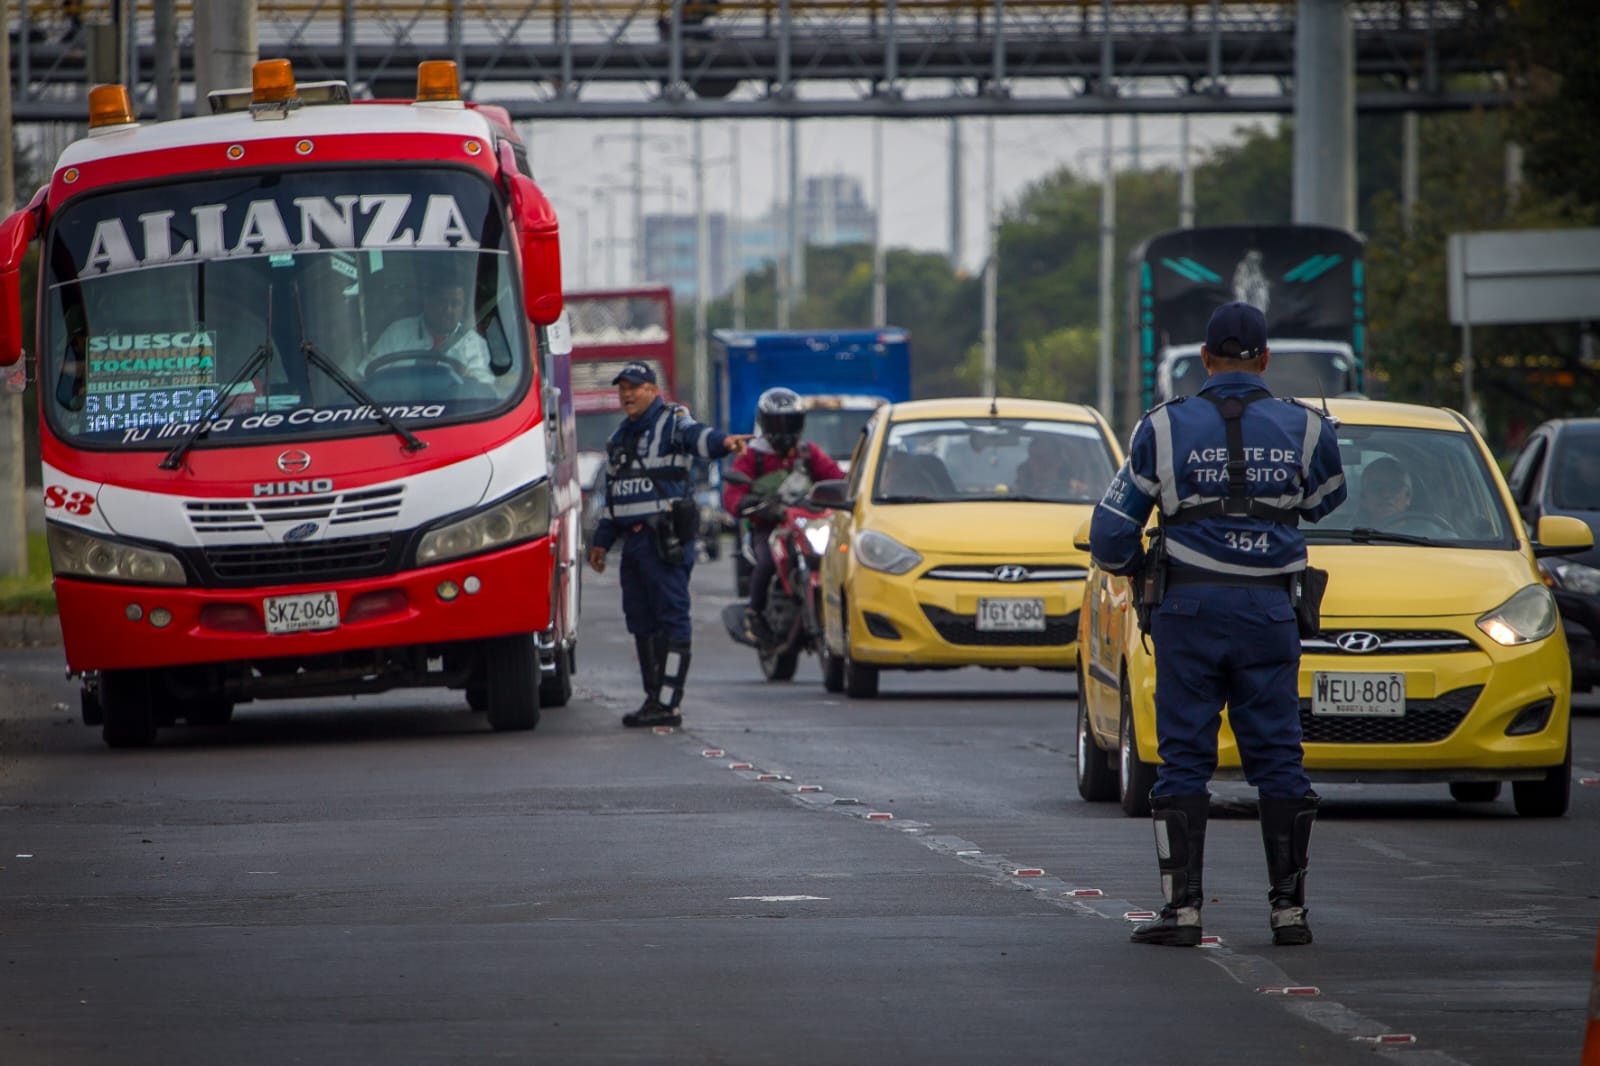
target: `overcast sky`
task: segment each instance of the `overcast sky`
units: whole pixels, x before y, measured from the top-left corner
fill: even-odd
[[[609,224],[619,246],[632,239],[632,121],[563,121],[519,125],[532,153],[536,175],[556,206],[568,244],[565,256],[567,285],[599,287],[607,283],[603,244]],[[949,120],[884,121],[885,201],[882,221],[888,246],[943,252],[948,250]],[[1073,117],[998,119],[995,126],[997,203],[1014,203],[1027,185],[1064,165],[1096,178],[1102,161],[1103,119]],[[761,120],[706,121],[704,133],[708,211],[731,210],[734,130],[737,134],[741,216],[754,219],[769,210],[774,198],[774,139],[787,151],[787,123]],[[872,120],[813,119],[799,122],[802,176],[845,172],[861,181],[866,199],[872,201]],[[689,122],[642,122],[647,213],[664,211],[669,192],[679,213],[693,212],[692,132]],[[984,258],[985,119],[963,119],[960,127],[963,163],[963,265],[975,270]],[[1136,138],[1144,165],[1176,164],[1180,122],[1174,117],[1116,118],[1117,167],[1130,167]],[[1231,115],[1193,119],[1190,141],[1197,148],[1231,140],[1235,129],[1249,124],[1275,128],[1276,117]],[[617,247],[612,267],[618,284],[628,284],[629,256],[625,247]],[[605,196],[614,189],[613,217],[609,222]]]

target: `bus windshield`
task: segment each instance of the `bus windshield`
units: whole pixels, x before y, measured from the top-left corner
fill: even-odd
[[[52,226],[46,249],[40,371],[48,423],[62,438],[87,447],[170,448],[209,418],[201,448],[288,438],[386,433],[378,412],[414,430],[487,416],[524,396],[534,376],[509,238],[489,181],[473,171],[441,168],[278,172],[110,191],[68,205]]]

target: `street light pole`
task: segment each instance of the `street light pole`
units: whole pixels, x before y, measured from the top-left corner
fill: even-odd
[[[995,189],[995,119],[989,116],[985,125],[985,222],[988,248],[984,266],[983,291],[984,298],[982,334],[983,358],[982,395],[997,396],[997,335],[998,220],[996,216]]]
[[[694,412],[698,418],[709,417],[709,371],[707,325],[707,312],[710,286],[709,225],[706,204],[703,122],[696,121],[693,127],[693,161],[695,188],[696,236],[696,283],[694,325]]]
[[[1115,173],[1114,166],[1115,132],[1112,117],[1108,115],[1103,118],[1103,155],[1100,233],[1099,308],[1099,346],[1097,376],[1097,405],[1102,414],[1110,417],[1112,401],[1113,285],[1113,263],[1115,251]]]

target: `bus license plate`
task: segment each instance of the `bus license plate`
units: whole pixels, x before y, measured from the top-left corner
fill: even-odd
[[[1405,682],[1403,673],[1355,672],[1335,672],[1317,671],[1313,673],[1312,696],[1312,714],[1323,716],[1380,717],[1403,717],[1405,713]]]
[[[338,598],[334,591],[264,598],[263,609],[267,631],[272,634],[281,634],[337,628],[340,623]]]
[[[1045,631],[1045,621],[1044,600],[1039,598],[1023,599],[1006,599],[980,598],[977,602],[976,629],[981,632]]]

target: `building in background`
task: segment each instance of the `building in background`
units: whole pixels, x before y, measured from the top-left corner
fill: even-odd
[[[732,287],[738,272],[758,271],[784,254],[789,217],[787,207],[778,203],[757,219],[746,219],[735,229],[725,212],[708,214],[711,295],[724,296]],[[808,177],[804,183],[801,232],[808,246],[871,244],[878,214],[866,201],[860,181],[846,173]],[[645,215],[645,271],[649,282],[670,285],[677,299],[692,299],[695,295],[697,272],[695,247],[696,219],[694,213],[661,213]]]

